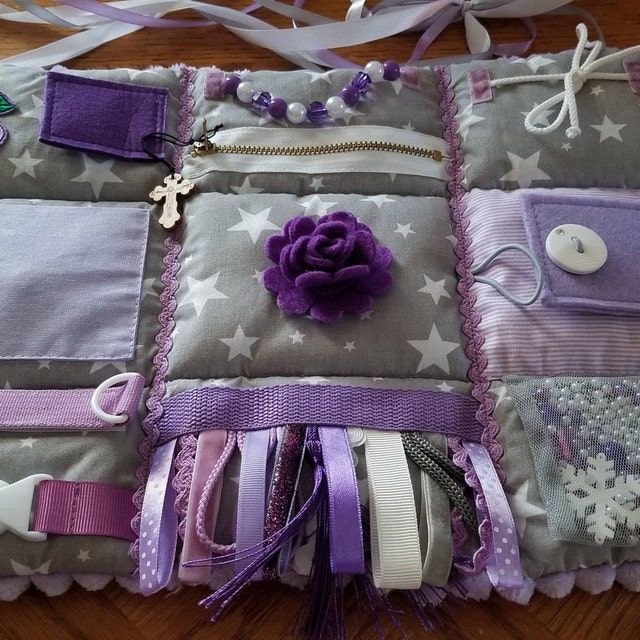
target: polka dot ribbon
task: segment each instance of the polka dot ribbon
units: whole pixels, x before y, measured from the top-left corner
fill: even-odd
[[[492,461],[485,447],[479,443],[465,442],[464,446],[472,462],[485,496],[491,527],[492,543],[490,557],[487,561],[486,570],[491,582],[494,587],[518,589],[523,587],[523,577],[516,529],[511,511],[501,483],[497,475]]]

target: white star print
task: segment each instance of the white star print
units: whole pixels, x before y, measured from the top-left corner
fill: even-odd
[[[34,93],[30,96],[32,100],[33,104],[33,108],[25,112],[21,112],[21,116],[24,118],[31,118],[39,120],[41,116],[43,101],[39,96]]]
[[[437,385],[437,387],[440,391],[445,392],[449,392],[453,390],[452,386],[443,381],[441,384]]]
[[[45,369],[49,370],[51,361],[49,360],[39,360],[38,363],[38,370]]]
[[[46,561],[36,568],[32,568],[26,565],[24,565],[10,558],[10,562],[12,569],[17,576],[32,576],[36,574],[46,575],[49,573],[50,569],[51,560]]]
[[[536,115],[536,116],[532,121],[532,125],[550,126],[549,117],[552,115],[553,111],[552,109],[544,109]],[[525,117],[529,115],[529,112],[525,111],[520,113]],[[538,107],[538,103],[536,101],[532,110]]]
[[[338,202],[328,202],[322,201],[320,197],[315,195],[297,203],[301,206],[305,208],[305,215],[313,217],[314,216],[323,216],[327,214],[329,209],[336,205]]]
[[[21,443],[20,448],[26,448],[33,449],[33,445],[38,440],[32,437],[28,437],[30,438],[22,439],[20,441]]]
[[[343,349],[349,352],[350,353],[354,350],[356,349],[355,345],[353,341],[347,341],[343,347]]]
[[[270,207],[255,214],[252,214],[240,208],[238,208],[242,221],[229,228],[228,231],[247,231],[249,234],[253,243],[256,244],[260,236],[264,231],[273,230],[280,230],[280,228],[268,220],[271,209]]]
[[[561,147],[564,151],[569,151],[572,149],[572,145],[571,144],[567,142],[562,144]]]
[[[122,373],[127,373],[126,363],[123,361],[112,361],[106,360],[104,361],[97,361],[93,363],[91,368],[89,374],[90,375],[108,367],[112,367]]]
[[[347,108],[344,113],[340,116],[334,119],[337,120],[341,120],[347,125],[349,125],[352,118],[366,115],[356,109],[352,108]]]
[[[429,278],[426,274],[422,274],[426,285],[417,291],[431,295],[435,305],[437,305],[442,297],[451,298],[445,287],[445,278],[439,281],[435,281]]]
[[[622,142],[622,138],[619,131],[628,125],[624,124],[615,124],[605,115],[601,125],[589,125],[593,128],[600,132],[600,137],[599,142],[601,143],[609,138],[612,138]]]
[[[408,122],[408,123],[402,126],[402,129],[409,131],[415,131],[415,127],[412,126],[411,122]]]
[[[187,286],[188,292],[182,300],[179,306],[183,306],[192,303],[195,309],[196,316],[199,317],[203,309],[210,300],[221,299],[228,299],[228,296],[217,289],[216,285],[221,273],[220,271],[203,280],[199,280],[192,277],[187,277]]]
[[[546,66],[553,63],[552,59],[541,56],[532,56],[526,60],[518,59],[513,62],[523,62],[531,68],[534,73],[537,73],[540,67]]]
[[[331,85],[331,80],[328,72],[321,72],[305,71],[304,73],[310,76],[311,80],[310,81],[310,85],[318,81],[323,81]]]
[[[12,388],[9,382],[7,381],[4,386],[4,389],[10,389]]]
[[[447,374],[451,373],[448,359],[448,355],[458,348],[459,348],[459,343],[448,341],[442,339],[434,322],[428,340],[407,340],[408,343],[422,355],[416,373],[418,373],[427,368],[433,365],[439,368]]]
[[[262,283],[262,279],[264,271],[258,270],[256,269],[251,277],[257,281]]]
[[[600,94],[604,93],[604,90],[600,85],[596,85],[591,89],[590,94],[591,95],[599,96]]]
[[[231,188],[237,195],[244,194],[255,194],[260,193],[264,191],[264,189],[251,186],[250,177],[246,177],[241,185],[231,186]]]
[[[506,399],[510,397],[508,393],[507,386],[505,385],[499,385],[497,393],[494,389],[490,392],[495,396],[495,405],[494,410]]]
[[[415,234],[415,231],[412,230],[411,227],[410,223],[405,225],[402,225],[398,223],[396,223],[397,229],[393,232],[402,235],[404,239],[407,239],[407,236],[411,234]]]
[[[114,159],[99,162],[85,155],[83,157],[85,171],[77,177],[71,179],[71,182],[88,183],[90,184],[96,199],[98,199],[105,184],[110,183],[120,183],[124,182],[111,171],[115,161]]]
[[[183,261],[185,265],[189,264],[194,258],[194,256],[193,255],[189,255],[185,257]]]
[[[152,277],[143,279],[142,292],[142,296],[143,298],[149,295],[155,297],[159,297],[159,294],[156,292],[155,287],[156,279]]]
[[[362,202],[371,202],[375,203],[378,208],[381,208],[383,204],[388,203],[393,203],[397,201],[390,198],[386,195],[374,195],[361,199]]]
[[[221,338],[220,341],[227,345],[229,348],[228,362],[239,356],[247,357],[249,360],[253,360],[253,356],[251,352],[251,346],[260,339],[257,337],[250,337],[246,336],[241,325],[238,325],[235,333],[232,338]]]
[[[404,85],[401,77],[400,77],[395,80],[388,83],[392,86],[395,92],[396,96],[399,95],[400,91],[402,90]]]
[[[79,553],[77,557],[83,563],[90,560],[90,554],[88,550],[80,549]]]
[[[373,309],[363,313],[360,317],[361,320],[371,320],[372,318]]]
[[[540,170],[538,166],[541,152],[539,151],[526,158],[522,158],[513,153],[507,152],[508,158],[513,168],[499,180],[504,181],[517,182],[520,188],[529,188],[534,180],[552,180],[547,174]]]
[[[472,114],[472,106],[471,102],[460,114],[456,116],[458,123],[458,131],[462,139],[466,141],[467,135],[470,127],[485,120],[485,118],[478,116]]]
[[[312,385],[317,385],[325,382],[329,382],[329,380],[323,377],[319,376],[307,376],[309,377],[304,377],[297,380],[298,382],[305,383]]]
[[[303,339],[306,335],[299,332],[299,330],[295,330],[297,331],[293,334],[290,334],[288,337],[292,340],[292,344],[303,344]]]
[[[25,174],[33,178],[36,178],[34,167],[44,161],[43,159],[32,158],[29,149],[27,148],[20,157],[12,158],[7,158],[10,163],[12,163],[15,167],[13,178],[19,177],[20,175]]]
[[[528,518],[546,514],[545,510],[533,504],[528,501],[528,494],[529,480],[526,480],[518,489],[515,494],[507,494],[507,498],[510,506],[518,534],[520,539],[523,539],[525,532]]]
[[[319,189],[324,188],[323,179],[322,177],[316,178],[315,176],[313,179],[312,177],[310,188],[317,192]]]
[[[455,235],[447,235],[444,239],[451,243],[452,247],[455,248],[458,242],[457,237],[456,239]]]

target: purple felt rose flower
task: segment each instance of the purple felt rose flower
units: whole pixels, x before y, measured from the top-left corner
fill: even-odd
[[[357,220],[352,213],[341,211],[324,216],[316,222],[309,217],[301,216],[292,219],[285,224],[282,234],[270,236],[265,244],[265,255],[276,265],[268,267],[263,276],[263,283],[268,290],[277,295],[278,306],[286,313],[294,315],[310,315],[313,319],[325,323],[331,323],[340,319],[344,314],[355,315],[366,313],[372,309],[374,297],[385,295],[392,283],[392,275],[389,269],[393,259],[391,250],[377,243],[370,228]]]

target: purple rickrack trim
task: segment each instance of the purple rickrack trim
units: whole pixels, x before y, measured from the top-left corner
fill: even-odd
[[[161,401],[166,389],[165,377],[168,367],[168,355],[172,347],[171,337],[175,324],[173,316],[177,305],[175,294],[178,287],[177,275],[180,268],[179,256],[181,249],[178,229],[168,235],[164,244],[167,252],[163,260],[165,268],[161,278],[164,288],[160,296],[162,308],[159,318],[160,329],[155,339],[159,349],[153,359],[155,371],[147,404],[148,413],[141,425],[145,436],[139,447],[142,463],[136,473],[139,484],[133,498],[137,512],[132,522],[132,527],[136,535],[136,539],[129,552],[134,562],[138,565],[138,555],[141,514],[150,464],[159,434],[158,425],[163,409]],[[194,102],[192,95],[196,70],[191,67],[181,66],[182,75],[180,82],[180,97],[179,122],[177,128],[178,138],[186,144],[191,136],[191,127],[194,121],[192,114]],[[181,148],[176,148],[172,159],[177,172],[181,170],[183,161]]]
[[[456,239],[455,252],[458,258],[456,268],[459,278],[457,289],[461,297],[460,311],[464,319],[462,329],[468,339],[466,353],[471,362],[468,376],[473,384],[472,395],[480,404],[475,418],[484,429],[480,440],[489,453],[500,481],[504,484],[504,473],[498,463],[503,451],[497,439],[499,427],[492,417],[494,403],[488,392],[490,383],[485,374],[487,359],[482,349],[484,338],[479,327],[481,317],[475,308],[476,296],[473,291],[474,278],[470,270],[473,263],[473,256],[470,249],[471,239],[467,232],[469,224],[464,201],[465,190],[462,184],[464,177],[463,167],[464,159],[458,135],[458,125],[456,119],[457,107],[454,100],[454,93],[450,86],[451,80],[445,67],[437,66],[434,70],[438,80],[438,89],[441,96],[441,108],[444,127],[443,135],[449,160],[447,167],[450,178],[448,184],[449,200],[454,235]],[[465,472],[465,479],[475,492],[479,521],[480,548],[474,554],[472,567],[459,566],[462,571],[477,574],[483,569],[491,552],[491,528],[485,496],[468,454],[463,447],[461,438],[451,438],[449,443],[454,453],[453,459]],[[456,532],[453,539],[459,540],[464,539],[460,533]]]
[[[162,401],[162,411],[157,424],[160,432],[156,445],[161,445],[187,434],[215,428],[235,431],[265,429],[289,424],[366,426],[367,428],[400,431],[426,431],[461,437],[479,443],[482,429],[475,417],[478,405],[472,398],[458,394],[429,390],[398,390],[348,386],[291,384],[251,388],[225,387],[205,387],[189,390]]]

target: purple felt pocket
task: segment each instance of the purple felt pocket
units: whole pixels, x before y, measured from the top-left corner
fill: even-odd
[[[637,256],[640,246],[640,201],[592,194],[584,196],[531,192],[521,195],[523,207],[523,220],[530,246],[541,264],[545,279],[542,295],[542,304],[579,311],[587,311],[610,315],[640,315],[640,261]],[[550,259],[545,247],[547,237],[552,230],[559,226],[569,224],[581,225],[597,233],[606,244],[608,256],[603,266],[592,274],[579,275],[563,270]]]
[[[39,141],[52,145],[79,150],[97,152],[132,160],[152,160],[142,147],[142,140],[145,135],[156,132],[164,134],[168,96],[168,89],[160,87],[150,87],[88,78],[50,70],[47,75],[43,113]],[[147,142],[148,149],[158,157],[164,157],[162,141],[155,138]]]

